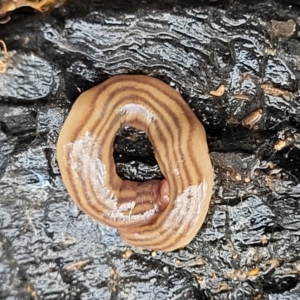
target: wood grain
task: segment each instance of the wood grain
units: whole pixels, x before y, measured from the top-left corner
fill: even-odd
[[[101,223],[118,229],[120,234],[129,244],[149,249],[171,251],[186,245],[191,241],[201,227],[207,213],[212,192],[213,173],[208,151],[205,131],[202,125],[179,93],[160,80],[142,75],[123,75],[116,76],[81,94],[74,104],[61,130],[57,144],[57,157],[62,177],[68,192],[77,206],[92,218]],[[113,145],[116,133],[121,126],[132,126],[146,133],[154,147],[154,154],[165,179],[161,181],[136,182],[122,179],[117,175],[113,155]]]

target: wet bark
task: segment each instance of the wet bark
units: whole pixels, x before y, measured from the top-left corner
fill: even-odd
[[[300,66],[299,20],[300,8],[297,1],[248,1],[177,1],[151,2],[95,1],[72,1],[43,15],[25,7],[11,13],[9,22],[0,25],[0,36],[6,43],[10,57],[6,72],[0,76],[0,299],[296,299],[300,297],[299,272],[300,187],[299,183],[300,169],[299,90]],[[122,73],[147,74],[159,78],[178,89],[205,127],[215,172],[215,188],[209,215],[195,239],[186,248],[170,253],[156,253],[128,246],[121,240],[116,231],[97,224],[76,208],[64,188],[56,161],[55,143],[64,120],[77,96],[82,92],[111,76]],[[142,181],[162,177],[154,157],[152,145],[144,134],[131,128],[120,130],[115,142],[115,158],[118,172],[123,178]],[[216,97],[216,91],[223,84],[225,92]]]

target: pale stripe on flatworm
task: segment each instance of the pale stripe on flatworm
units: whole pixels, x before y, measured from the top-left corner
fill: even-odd
[[[206,216],[212,192],[213,175],[204,128],[180,94],[158,79],[140,75],[116,76],[81,94],[74,104],[61,130],[57,145],[57,157],[63,180],[68,191],[75,204],[96,221],[118,229],[122,237],[130,244],[150,249],[169,251],[185,246],[191,241],[200,228]],[[154,148],[154,154],[165,179],[142,182],[123,180],[117,175],[113,155],[113,145],[116,133],[121,126],[131,126],[144,131],[148,136]]]

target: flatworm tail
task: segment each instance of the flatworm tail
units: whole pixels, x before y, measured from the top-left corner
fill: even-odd
[[[213,180],[213,172],[209,155],[204,128],[180,94],[160,80],[142,75],[123,75],[116,76],[81,94],[74,104],[61,130],[57,145],[57,157],[63,180],[68,192],[76,205],[92,218],[101,223],[118,229],[121,236],[130,244],[149,249],[169,251],[185,246],[191,241],[201,227],[207,213],[212,192]],[[113,145],[116,133],[121,126],[132,126],[145,132],[153,145],[156,159],[165,178],[163,181],[155,180],[144,182],[136,182],[122,179],[117,175],[113,155]]]

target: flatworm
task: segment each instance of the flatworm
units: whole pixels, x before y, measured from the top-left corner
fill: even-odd
[[[74,104],[61,130],[57,144],[57,157],[62,177],[68,192],[77,206],[93,219],[105,225],[117,228],[123,239],[130,244],[144,248],[156,250],[171,251],[186,245],[192,240],[202,225],[207,213],[212,192],[213,180],[213,172],[207,146],[205,129],[178,92],[158,79],[142,75],[120,75],[111,78],[99,85],[81,94]],[[145,132],[153,145],[155,157],[165,179],[140,182],[121,179],[116,172],[113,154],[113,144],[118,129],[124,126],[131,126]]]

